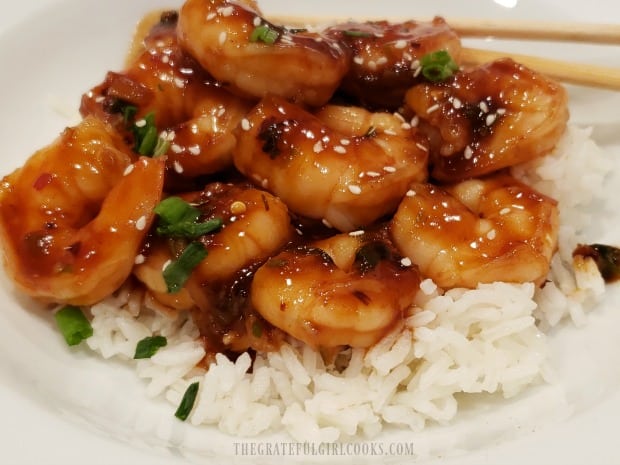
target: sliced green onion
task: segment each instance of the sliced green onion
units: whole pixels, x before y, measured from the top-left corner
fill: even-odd
[[[193,382],[187,389],[184,395],[178,408],[175,413],[175,416],[182,421],[185,421],[189,416],[193,407],[198,393],[199,387],[199,382]]]
[[[61,308],[55,315],[55,320],[59,329],[68,345],[70,346],[74,346],[93,335],[93,329],[90,323],[79,307],[68,305]]]
[[[122,109],[123,119],[123,120],[126,126],[127,127],[134,122],[137,111],[138,110],[136,106],[132,105],[127,105]]]
[[[153,150],[153,157],[157,157],[166,154],[170,147],[170,142],[162,137],[158,137],[156,145],[154,149]]]
[[[262,325],[258,322],[254,322],[252,325],[252,334],[255,338],[260,339],[263,333],[263,329]]]
[[[430,81],[435,82],[443,81],[452,76],[459,69],[457,64],[446,50],[441,50],[424,55],[420,61],[421,71],[424,77]]]
[[[389,249],[385,243],[377,241],[365,244],[358,249],[355,257],[354,266],[362,273],[369,272],[377,266],[381,260],[389,259],[391,255]]]
[[[134,359],[145,359],[150,358],[157,353],[159,349],[167,345],[167,341],[166,337],[162,336],[153,336],[151,337],[147,337],[139,341],[136,347]]]
[[[165,199],[156,206],[154,212],[160,217],[156,231],[159,235],[173,237],[193,238],[213,232],[220,228],[224,222],[220,218],[216,218],[200,223],[197,222],[201,214],[200,210],[177,196],[172,196]]]
[[[275,29],[272,28],[268,25],[265,24],[258,26],[254,29],[249,38],[250,42],[262,42],[266,44],[270,45],[274,44],[281,34]]]
[[[204,245],[199,242],[191,242],[185,249],[177,260],[171,262],[163,271],[163,276],[167,287],[168,293],[177,293],[182,289],[195,267],[207,256],[207,251]]]

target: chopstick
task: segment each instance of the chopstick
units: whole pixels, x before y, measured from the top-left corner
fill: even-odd
[[[461,36],[476,37],[494,36],[500,38],[540,40],[570,41],[603,44],[620,44],[620,25],[604,25],[580,23],[563,23],[523,21],[447,20],[448,24]],[[474,48],[463,48],[461,54],[461,62],[473,65],[507,57],[550,77],[566,83],[612,90],[620,90],[620,69],[602,66],[570,62],[528,55],[486,50]],[[274,16],[271,20],[280,24],[296,27],[314,26],[319,27],[351,21],[351,18],[322,17],[304,18],[297,16]],[[385,18],[386,21],[397,23],[404,20],[400,18]],[[355,18],[354,21],[372,21],[378,18]]]
[[[461,62],[472,65],[480,64],[501,58],[508,57],[528,67],[557,80],[568,83],[611,90],[620,90],[620,69],[608,67],[557,60],[527,55],[471,48],[462,48],[461,53]]]
[[[603,24],[572,22],[562,23],[557,22],[520,20],[496,20],[457,18],[451,19],[447,18],[446,20],[450,27],[462,37],[489,37],[505,39],[561,41],[604,44],[620,44],[620,24]],[[324,25],[341,23],[349,21],[375,21],[380,18],[356,17],[352,18],[332,17],[315,17],[304,18],[297,16],[275,16],[269,19],[279,24],[301,27],[308,25]],[[402,17],[396,18],[386,17],[380,19],[396,23],[404,21]],[[420,23],[431,19],[421,19]]]

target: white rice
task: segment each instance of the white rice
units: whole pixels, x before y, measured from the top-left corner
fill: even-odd
[[[548,380],[547,347],[544,331],[569,317],[577,324],[583,324],[586,311],[604,294],[604,284],[597,270],[587,265],[574,271],[571,254],[588,222],[587,207],[603,194],[592,187],[602,186],[610,165],[604,154],[589,138],[589,130],[569,127],[567,134],[551,156],[514,169],[513,174],[559,201],[561,216],[560,249],[553,260],[548,282],[540,289],[530,283],[520,284],[497,283],[479,285],[477,289],[454,289],[444,293],[430,280],[423,281],[412,316],[370,350],[350,349],[341,356],[348,358],[348,365],[341,371],[326,365],[319,354],[303,344],[290,341],[277,352],[257,355],[253,364],[247,352],[233,361],[220,354],[207,371],[195,367],[205,354],[197,329],[187,317],[170,318],[149,307],[147,300],[126,289],[92,308],[94,336],[87,340],[89,346],[106,358],[116,357],[134,364],[138,375],[147,381],[146,394],[151,397],[164,396],[176,410],[188,385],[199,380],[200,387],[196,402],[188,421],[195,425],[214,425],[227,434],[249,437],[267,432],[284,431],[297,441],[320,442],[342,441],[355,437],[375,438],[387,424],[418,431],[430,424],[445,424],[456,418],[462,394],[496,393],[508,397],[516,396],[528,386]],[[132,361],[137,342],[146,336],[165,335],[169,343],[149,360]]]

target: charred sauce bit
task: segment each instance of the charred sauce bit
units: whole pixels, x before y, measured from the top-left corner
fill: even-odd
[[[572,253],[574,258],[580,257],[593,259],[603,278],[608,283],[620,280],[620,249],[612,246],[600,244],[579,244]]]
[[[287,140],[284,136],[290,131],[298,126],[299,122],[295,120],[289,119],[282,121],[277,121],[275,118],[271,117],[264,120],[262,123],[257,137],[262,143],[262,151],[268,155],[273,160],[283,153],[291,153],[292,147],[285,141]]]

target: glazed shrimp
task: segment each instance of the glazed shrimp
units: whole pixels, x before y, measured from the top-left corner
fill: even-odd
[[[429,134],[433,164],[432,177],[442,181],[455,181],[482,175],[545,155],[552,150],[563,133],[568,119],[567,93],[561,85],[509,59],[502,59],[470,70],[457,73],[452,79],[442,83],[416,85],[406,95],[406,103],[420,119],[421,125]]]
[[[185,287],[187,293],[194,305],[192,312],[195,321],[210,348],[219,351],[231,350],[242,351],[250,347],[269,350],[276,339],[276,332],[267,331],[267,325],[262,325],[247,303],[247,286],[254,270],[269,257],[279,252],[295,235],[286,205],[281,201],[267,192],[255,188],[248,184],[234,184],[214,183],[206,186],[203,191],[183,195],[183,198],[202,211],[201,222],[219,218],[223,226],[215,232],[202,236],[198,240],[204,244],[208,254],[193,271]],[[145,263],[139,267],[147,267],[161,271],[163,258],[174,259],[179,252],[179,241],[171,240],[165,253],[156,248],[152,258],[149,252],[145,253]],[[161,292],[161,280],[149,279],[151,290]],[[266,329],[261,337],[256,337],[253,327],[257,323]]]
[[[352,58],[350,69],[340,86],[345,93],[355,98],[362,106],[395,110],[402,105],[406,91],[413,85],[422,81],[420,62],[425,55],[441,50],[447,51],[458,62],[461,49],[460,39],[442,18],[436,17],[430,22],[409,21],[397,24],[380,21],[360,23],[352,22],[337,25],[326,29],[325,34],[343,43],[350,49]]]
[[[211,75],[235,92],[245,96],[262,97],[268,94],[274,94],[293,101],[314,106],[325,104],[331,97],[348,69],[349,63],[348,51],[337,41],[321,35],[298,30],[289,30],[271,24],[263,18],[252,2],[217,0],[187,0],[180,11],[179,28],[179,41]]]
[[[232,165],[231,153],[236,141],[232,132],[246,112],[252,107],[252,103],[231,94],[221,87],[202,69],[200,65],[179,46],[176,35],[177,13],[166,11],[144,40],[144,50],[124,72],[109,72],[104,81],[82,97],[81,108],[82,115],[94,115],[111,124],[128,138],[132,138],[131,123],[142,124],[143,118],[150,113],[154,114],[155,124],[161,135],[169,143],[166,160],[169,171],[184,177],[193,177],[220,171]],[[136,111],[128,120],[128,108]]]
[[[392,236],[399,250],[418,265],[422,274],[433,279],[441,288],[466,287],[474,288],[479,283],[487,283],[496,281],[541,283],[547,275],[551,258],[557,247],[558,223],[557,202],[507,175],[499,174],[485,178],[468,180],[444,188],[424,183],[414,184],[400,206],[392,221]]]
[[[142,158],[135,162],[122,141],[110,128],[95,118],[88,118],[76,127],[66,129],[55,142],[35,153],[22,167],[3,179],[0,190],[0,233],[7,272],[22,291],[31,296],[45,301],[83,305],[93,304],[116,290],[130,274],[137,253],[153,218],[152,210],[159,201],[162,192],[164,168],[161,160]]]
[[[313,347],[330,348],[346,345],[356,347],[369,347],[376,343],[401,321],[411,305],[419,287],[420,279],[417,268],[401,258],[385,234],[375,232],[358,235],[340,234],[324,240],[286,250],[272,258],[255,273],[251,288],[251,301],[256,311],[272,324],[287,333]]]
[[[411,182],[425,180],[427,175],[427,154],[426,140],[409,129],[398,116],[387,113],[371,113],[361,108],[327,106],[314,115],[277,97],[266,97],[249,113],[238,130],[238,143],[233,155],[235,165],[239,171],[283,200],[294,213],[323,221],[341,231],[350,231],[367,225],[381,217],[394,211]]]

